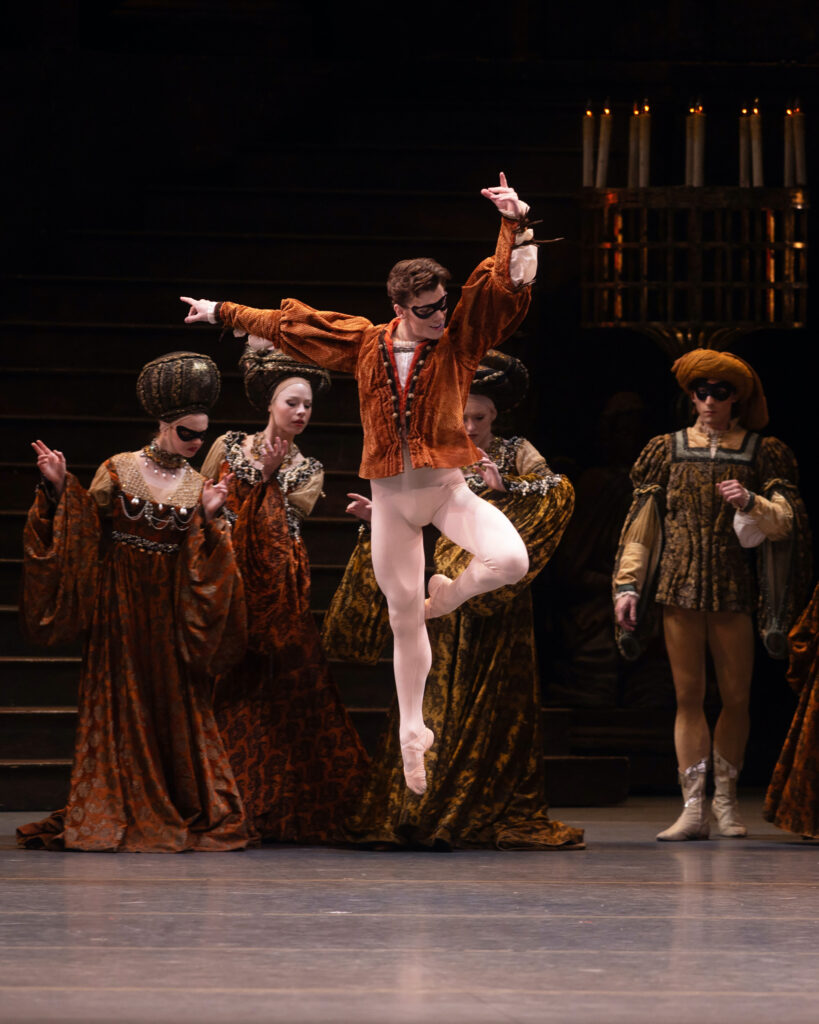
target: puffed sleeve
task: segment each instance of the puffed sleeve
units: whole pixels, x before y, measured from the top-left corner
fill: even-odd
[[[225,326],[242,328],[249,334],[270,340],[274,346],[292,357],[334,370],[355,372],[359,349],[365,334],[373,329],[372,323],[364,317],[317,310],[295,299],[287,298],[282,301],[280,309],[263,310],[222,301],[216,308],[216,315]]]
[[[34,643],[49,645],[71,642],[89,627],[92,618],[98,583],[101,526],[99,505],[69,472],[62,495],[55,505],[44,487],[39,488],[28,514],[23,537],[23,571],[21,597],[21,620],[24,633]],[[104,466],[100,470],[110,479]]]
[[[637,628],[631,632],[615,626],[615,634],[620,651],[629,661],[639,657],[645,645],[656,631],[659,619],[654,598],[663,543],[662,523],[665,512],[666,491],[670,473],[670,435],[662,435],[651,439],[632,468],[631,477],[634,489],[631,505],[622,529],[612,577],[613,596],[615,601],[620,594],[631,592],[638,594],[637,617]]]
[[[225,435],[221,435],[213,443],[204,461],[201,471],[202,476],[206,478],[217,482],[220,478],[222,465],[225,460],[226,452]]]
[[[305,480],[288,492],[287,497],[288,502],[294,507],[302,518],[306,518],[311,514],[318,499],[323,493],[324,473],[323,468],[318,468]]]
[[[632,503],[624,524],[615,563],[613,578],[613,595],[629,592],[643,593],[651,564],[658,560],[658,547],[662,539],[662,529],[657,498],[663,498],[668,481],[670,465],[668,435],[653,438],[645,448],[632,468],[631,477],[634,489]]]
[[[531,299],[531,288],[527,286],[517,287],[510,275],[510,260],[519,223],[503,217],[495,254],[480,263],[463,286],[460,299],[453,312],[446,335],[461,362],[470,369],[476,369],[483,355],[491,348],[500,346],[519,327],[526,315]]]

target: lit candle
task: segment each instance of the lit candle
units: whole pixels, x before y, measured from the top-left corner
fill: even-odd
[[[750,129],[751,162],[752,168],[752,183],[754,187],[763,187],[761,117],[758,106],[758,100],[755,100],[749,119]]]
[[[639,139],[640,109],[635,102],[629,124],[629,142],[628,159],[627,182],[628,188],[636,187],[638,183],[638,167],[639,157],[638,153]]]
[[[583,187],[593,187],[594,183],[594,116],[588,104],[582,122],[582,136],[583,148],[582,179]]]
[[[692,105],[686,118],[685,129],[686,142],[685,151],[685,185],[689,186],[693,183],[694,127],[694,108]]]
[[[742,108],[739,120],[739,183],[740,187],[750,187],[750,146],[749,123],[748,112],[747,108]]]
[[[800,107],[799,100],[797,100],[794,107],[792,120],[795,161],[795,185],[807,185],[805,137],[804,114]]]
[[[605,188],[606,182],[612,122],[610,107],[605,106],[600,119],[600,126],[595,184],[596,188]]]
[[[784,122],[783,182],[784,187],[790,187],[794,186],[793,167],[794,143],[793,122],[793,111],[789,108],[785,111]]]
[[[705,133],[706,122],[702,104],[698,103],[693,115],[693,146],[692,169],[692,179],[691,184],[696,187],[701,187],[704,183]]]
[[[651,121],[649,103],[644,100],[642,112],[638,114],[639,136],[639,169],[638,184],[642,189],[649,186],[650,157],[650,133]]]

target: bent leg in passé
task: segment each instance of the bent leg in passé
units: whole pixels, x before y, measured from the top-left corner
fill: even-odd
[[[525,545],[514,526],[500,510],[471,492],[464,481],[452,488],[432,519],[432,523],[450,540],[474,556],[464,572],[453,581],[442,575],[433,576],[430,582],[430,594],[426,611],[427,619],[448,614],[472,597],[520,581],[529,569],[529,560]]]

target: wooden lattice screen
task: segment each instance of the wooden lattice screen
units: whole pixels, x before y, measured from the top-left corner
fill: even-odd
[[[723,348],[742,333],[762,327],[799,327],[805,325],[807,300],[807,195],[802,188],[673,187],[665,188],[583,190],[584,208],[582,322],[586,327],[626,327],[652,334],[674,355],[696,346]]]

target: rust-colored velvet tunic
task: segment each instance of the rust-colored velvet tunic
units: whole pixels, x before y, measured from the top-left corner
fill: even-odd
[[[488,453],[500,470],[508,492],[490,491],[477,474],[467,474],[469,488],[501,509],[524,538],[530,558],[530,572],[516,584],[474,597],[452,614],[428,622],[433,659],[424,697],[424,718],[435,734],[435,743],[426,757],[428,789],[420,798],[408,791],[403,777],[395,703],[373,762],[370,781],[360,806],[348,821],[348,835],[354,843],[425,848],[488,848],[546,850],[581,845],[584,831],[549,818],[545,795],[539,683],[535,651],[530,584],[553,554],[573,510],[574,492],[568,479],[552,474],[543,458],[524,438],[506,440],[494,439]],[[389,630],[384,599],[379,596],[372,572],[369,533],[364,530],[326,617],[323,636],[329,654],[371,664],[378,657]],[[435,570],[452,578],[461,573],[472,556],[441,536],[435,551]]]
[[[30,511],[24,534],[23,619],[29,635],[40,642],[61,643],[88,629],[79,688],[78,723],[68,805],[43,821],[18,829],[18,842],[26,847],[75,850],[163,852],[239,849],[250,841],[243,806],[212,711],[212,676],[242,656],[246,637],[242,588],[226,521],[205,522],[199,504],[203,478],[189,467],[176,490],[161,506],[148,492],[133,452],[112,457],[98,472],[90,494],[69,474],[56,510],[41,489]],[[99,562],[103,517],[110,514],[114,530]]]
[[[242,663],[218,679],[216,693],[217,719],[254,832],[266,840],[303,843],[328,843],[343,840],[342,823],[361,793],[369,760],[332,679],[310,607],[310,569],[299,526],[320,494],[324,471],[316,459],[305,458],[291,445],[290,458],[267,484],[242,451],[243,432],[232,432],[215,441],[202,470],[215,478],[233,472],[227,508],[235,518],[234,544],[244,580],[248,611],[249,650]]]
[[[485,260],[471,273],[442,338],[418,344],[405,389],[399,385],[392,349],[392,325],[374,325],[363,317],[316,310],[292,298],[284,299],[279,310],[259,310],[225,301],[217,306],[217,315],[224,324],[273,341],[274,346],[299,360],[354,374],[357,379],[364,439],[360,476],[370,479],[399,475],[404,469],[404,439],[414,467],[456,468],[476,462],[481,456],[464,431],[463,411],[475,370],[486,351],[501,344],[519,327],[529,307],[530,287],[516,288],[509,277],[509,263],[518,222],[503,219],[495,254]]]

